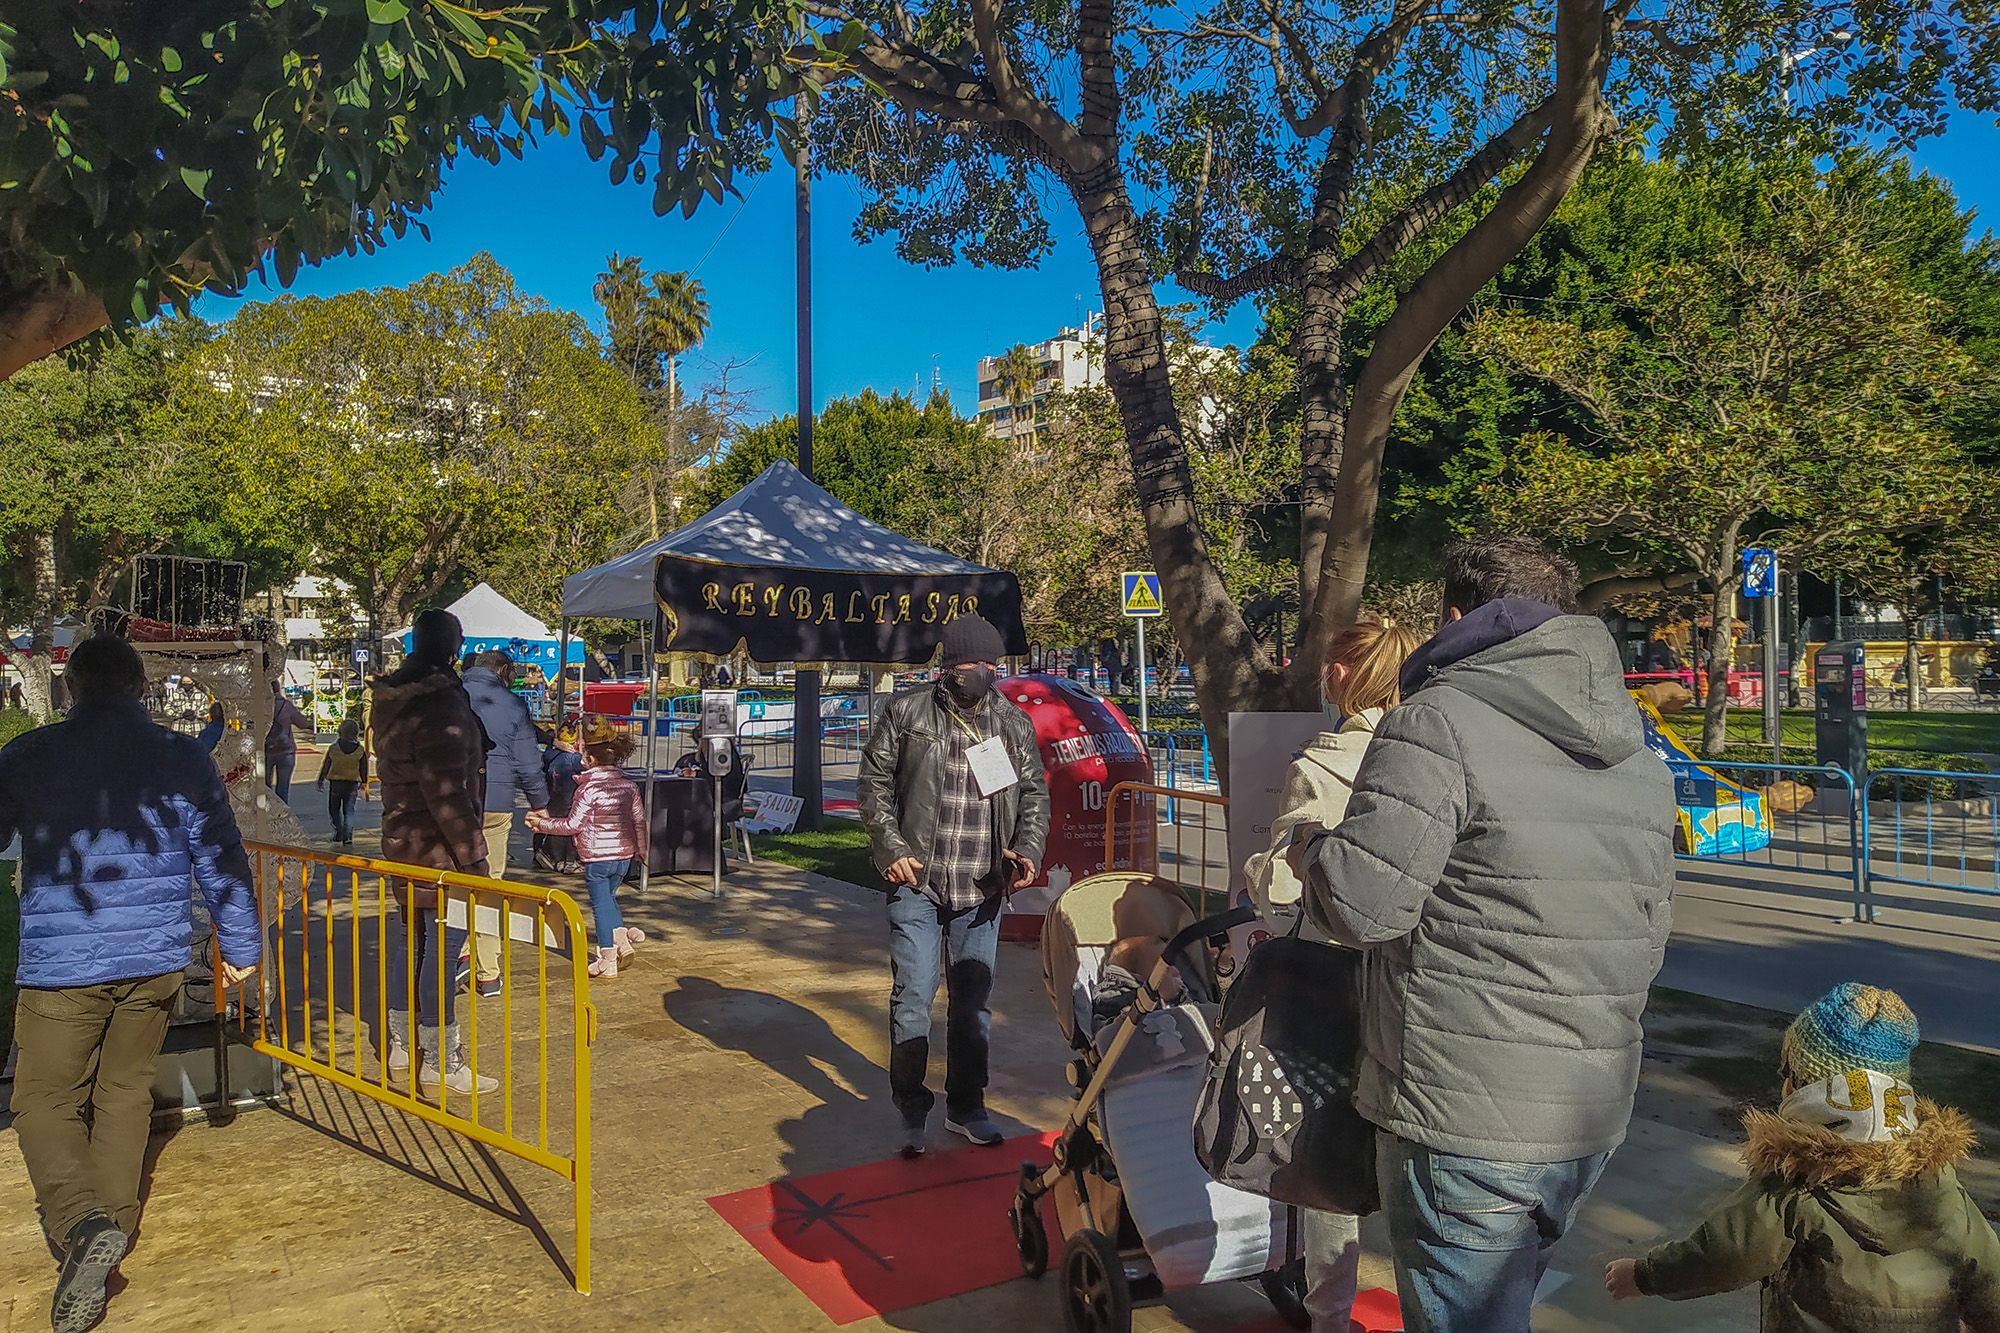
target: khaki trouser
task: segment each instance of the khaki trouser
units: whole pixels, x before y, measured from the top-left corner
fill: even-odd
[[[484,834],[488,852],[488,873],[493,879],[507,879],[507,849],[514,821],[514,812],[511,806],[503,811],[487,811],[484,816]],[[497,934],[475,931],[468,938],[468,948],[477,980],[490,982],[500,979],[502,954]]]
[[[105,1212],[129,1237],[139,1221],[141,1177],[151,1125],[153,1079],[167,1027],[183,979],[179,971],[154,977],[61,989],[23,989],[19,994],[15,1034],[20,1052],[11,1104],[15,1128],[48,1236],[59,1243],[78,1222],[92,1213]]]

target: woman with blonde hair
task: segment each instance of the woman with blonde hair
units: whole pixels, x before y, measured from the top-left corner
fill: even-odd
[[[1320,681],[1331,727],[1314,738],[1290,765],[1272,825],[1270,851],[1252,857],[1245,868],[1253,898],[1268,922],[1299,914],[1302,889],[1283,855],[1294,827],[1305,824],[1331,829],[1344,815],[1363,756],[1384,713],[1401,701],[1400,673],[1420,641],[1415,634],[1387,619],[1354,624],[1338,633],[1329,644]],[[1306,1305],[1315,1333],[1346,1333],[1357,1286],[1359,1219],[1350,1215],[1303,1210],[1307,1285]],[[1306,922],[1299,924],[1301,937],[1324,939]]]

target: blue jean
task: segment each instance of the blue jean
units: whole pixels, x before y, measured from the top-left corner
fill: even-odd
[[[443,931],[444,986],[439,988],[439,931],[436,911],[419,909],[415,915],[413,956],[404,917],[398,916],[388,919],[388,983],[387,1008],[393,1015],[406,1012],[409,992],[406,968],[416,967],[415,987],[418,1023],[425,1027],[450,1026],[455,1020],[455,1010],[457,961],[465,945],[467,930],[446,924]]]
[[[947,991],[945,1098],[947,1115],[961,1122],[983,1116],[991,1022],[990,1001],[1003,898],[995,894],[976,907],[952,911],[913,887],[890,887],[888,898],[892,982],[890,1083],[893,1101],[909,1128],[924,1125],[936,1099],[927,1086],[932,1008],[942,974]]]
[[[333,825],[333,836],[345,843],[352,843],[354,816],[359,794],[359,782],[334,779],[327,782],[329,812]]]
[[[266,752],[267,782],[282,802],[289,803],[289,790],[297,761],[296,751]]]
[[[1611,1155],[1607,1152],[1555,1163],[1500,1162],[1442,1153],[1380,1130],[1377,1137],[1377,1168],[1406,1333],[1529,1333],[1531,1304],[1555,1244],[1566,1232]]]
[[[592,910],[596,936],[600,948],[612,948],[615,942],[615,931],[623,925],[622,916],[615,899],[615,888],[621,883],[631,866],[631,859],[584,863],[584,879]]]

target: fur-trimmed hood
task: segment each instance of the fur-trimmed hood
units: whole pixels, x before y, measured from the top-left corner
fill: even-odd
[[[1937,1175],[1968,1157],[1977,1145],[1970,1121],[1963,1113],[1920,1096],[1916,1100],[1916,1126],[1907,1134],[1881,1142],[1853,1142],[1830,1129],[1753,1109],[1743,1117],[1748,1140],[1741,1156],[1752,1177],[1773,1178],[1799,1188],[1842,1187],[1868,1188]]]

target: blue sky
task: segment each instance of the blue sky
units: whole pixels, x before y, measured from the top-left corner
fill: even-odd
[[[792,186],[789,172],[745,184],[746,198],[707,204],[691,219],[653,216],[650,187],[610,185],[605,164],[592,163],[574,138],[553,140],[494,167],[468,160],[452,170],[429,221],[431,241],[412,235],[372,255],[346,256],[302,272],[291,289],[302,294],[330,294],[369,286],[399,285],[489,249],[526,287],[554,304],[594,315],[591,287],[607,253],[640,255],[649,268],[695,269],[711,301],[713,326],[708,340],[684,364],[694,383],[705,379],[704,362],[752,361],[734,383],[758,390],[758,404],[771,413],[790,411],[795,400],[793,299]],[[1088,249],[1066,209],[1053,218],[1059,243],[1034,271],[1005,271],[959,265],[928,270],[901,262],[889,242],[856,243],[851,232],[859,197],[844,181],[815,182],[815,398],[818,403],[871,386],[883,392],[929,386],[934,369],[962,411],[971,411],[977,358],[1077,323],[1098,298]],[[2000,125],[1962,112],[1942,137],[1924,143],[1915,155],[1920,165],[1948,180],[1980,219],[1974,230],[2000,229]],[[1213,333],[1217,340],[1246,341],[1255,334],[1256,310],[1245,301]],[[199,308],[208,318],[223,318],[241,301],[209,297]],[[247,300],[273,294],[254,282]]]

